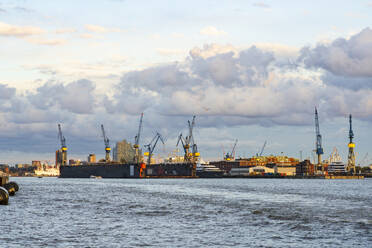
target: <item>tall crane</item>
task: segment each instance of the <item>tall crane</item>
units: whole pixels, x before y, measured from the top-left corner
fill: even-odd
[[[151,160],[152,154],[159,140],[164,144],[164,141],[160,133],[157,132],[154,138],[153,138],[149,144],[145,145],[146,148],[147,146],[148,153],[147,151],[148,155],[147,153],[148,157],[148,160],[147,165],[149,165],[151,164]]]
[[[263,156],[262,155],[267,143],[266,139],[263,145],[259,154],[259,156]]]
[[[321,137],[319,126],[319,122],[317,109],[315,106],[315,121],[316,139],[316,147],[315,151],[318,157],[318,162],[316,167],[321,167],[322,172],[323,170],[323,168],[321,159],[321,155],[324,154],[322,146],[322,135]]]
[[[227,153],[225,157],[225,160],[230,161],[230,160],[234,160],[235,158],[235,150],[238,140],[239,139],[236,139],[232,149],[231,153]]]
[[[108,137],[106,135],[103,124],[101,124],[101,128],[104,141],[105,147],[105,161],[108,162],[110,161],[110,152],[111,150]]]
[[[61,125],[59,123],[58,126],[58,138],[60,139],[61,145],[62,156],[60,158],[60,162],[62,166],[66,165],[67,163],[67,151],[66,140],[62,133]]]
[[[354,134],[352,128],[352,116],[350,113],[349,118],[349,135],[348,154],[348,158],[347,171],[352,173],[356,173],[355,162],[355,156],[354,151],[355,145],[353,142]]]
[[[188,120],[188,126],[189,132],[188,136],[184,137],[183,138],[182,133],[179,135],[176,146],[178,146],[178,145],[181,140],[181,143],[184,149],[185,154],[184,158],[186,162],[187,161],[196,162],[197,157],[200,155],[197,149],[197,146],[195,142],[194,143],[193,133],[193,129],[195,125],[195,120],[196,116],[193,116],[193,118],[191,122]],[[191,148],[191,153],[190,150],[190,146]]]
[[[135,156],[134,161],[137,163],[139,163],[140,159],[139,148],[140,137],[142,129],[143,117],[143,113],[141,113],[141,115],[139,125],[138,131],[136,136],[135,137],[135,142],[134,146],[135,152]]]

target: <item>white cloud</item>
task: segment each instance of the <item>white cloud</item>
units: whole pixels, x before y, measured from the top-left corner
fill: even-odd
[[[223,36],[228,34],[225,31],[217,29],[216,27],[212,26],[208,26],[200,30],[200,34],[208,36]]]
[[[67,41],[63,39],[53,39],[35,38],[27,38],[26,40],[31,43],[41,45],[55,46],[59,45],[63,45],[68,42]]]
[[[205,44],[202,48],[196,47],[195,46],[192,50],[191,48],[190,54],[192,57],[196,57],[199,56],[203,58],[206,58],[217,55],[218,54],[232,52],[235,54],[237,54],[239,49],[231,45],[222,45],[214,43],[210,44]]]
[[[19,138],[22,142],[17,149],[24,150],[29,149],[27,143],[36,144],[34,148],[40,150],[50,148],[43,144],[52,142],[50,137],[56,137],[56,123],[62,121],[68,132],[68,142],[71,136],[77,144],[76,149],[80,151],[92,151],[86,147],[95,142],[85,140],[88,135],[93,140],[98,136],[100,123],[109,123],[111,132],[121,137],[132,137],[138,124],[138,113],[145,112],[148,134],[143,137],[152,137],[151,131],[156,129],[172,138],[185,126],[185,120],[194,114],[198,115],[198,130],[204,130],[210,127],[226,127],[230,129],[238,126],[313,125],[313,107],[318,105],[324,115],[323,122],[327,118],[342,117],[351,112],[354,117],[372,122],[372,83],[370,75],[363,65],[359,68],[352,63],[359,65],[370,60],[369,32],[363,31],[347,39],[338,39],[324,46],[324,50],[309,47],[309,53],[303,53],[298,65],[291,67],[278,63],[281,55],[276,50],[286,50],[286,47],[264,44],[249,47],[244,49],[228,45],[212,44],[190,50],[190,56],[179,62],[152,66],[142,70],[134,70],[123,74],[121,78],[115,77],[114,81],[119,80],[111,87],[104,86],[100,90],[93,81],[79,80],[71,83],[49,82],[42,84],[38,89],[21,93],[14,88],[0,84],[0,135],[6,144],[6,137],[11,136]],[[83,71],[90,73],[111,70],[111,72],[121,73],[125,58],[117,57],[111,59],[116,62],[99,61],[89,64],[83,64],[79,61],[61,67],[75,68],[80,76]],[[47,64],[36,69],[54,78],[55,74],[61,74],[57,69]],[[347,56],[342,59],[349,66],[334,66],[334,49],[338,55],[340,51]],[[353,89],[346,85],[357,85]],[[277,130],[286,130],[281,127]]]
[[[301,55],[300,60],[309,68],[322,68],[336,75],[347,76],[372,77],[372,31],[370,28],[366,28],[359,33],[352,36],[348,39],[341,38],[337,39],[330,43],[326,44],[318,44],[315,48],[306,47],[301,50]]]
[[[91,33],[84,33],[82,34],[78,37],[85,39],[99,39],[103,38],[103,36],[90,34]]]
[[[37,35],[45,33],[46,32],[42,29],[38,27],[30,26],[20,26],[12,25],[2,22],[0,22],[0,36],[7,36],[22,37],[34,35]]]
[[[60,28],[62,29],[58,29],[54,32],[57,34],[73,33],[77,31],[76,30],[75,28]]]
[[[102,33],[117,32],[121,32],[122,30],[118,28],[109,28],[98,25],[93,25],[87,24],[89,25],[85,25],[85,28],[89,31],[96,33]]]

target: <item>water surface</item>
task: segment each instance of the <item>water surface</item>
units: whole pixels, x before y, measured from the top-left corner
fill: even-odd
[[[0,224],[0,247],[140,247],[144,246],[151,247],[372,247],[372,179],[358,180],[230,179],[153,179],[149,180],[133,179],[69,179],[47,178],[11,178],[20,185],[20,190],[15,197],[10,198],[9,206],[0,206],[1,219]]]

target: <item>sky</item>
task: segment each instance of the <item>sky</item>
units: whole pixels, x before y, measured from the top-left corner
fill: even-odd
[[[353,129],[355,136],[357,162],[372,163],[371,139],[372,110],[372,1],[312,1],[266,0],[172,1],[110,0],[90,1],[0,0],[0,163],[29,163],[33,160],[54,161],[54,152],[61,146],[57,137],[57,124],[61,123],[69,151],[68,158],[85,159],[90,152],[104,158],[104,146],[100,125],[104,125],[111,144],[123,139],[133,142],[137,131],[140,114],[144,112],[144,124],[140,145],[148,144],[158,130],[167,142],[155,148],[155,156],[166,156],[175,150],[178,134],[187,134],[187,122],[196,114],[195,139],[203,160],[221,159],[224,152],[229,152],[237,138],[236,157],[250,157],[259,152],[267,140],[264,155],[285,155],[312,159],[315,146],[314,107],[318,108],[325,159],[336,146],[343,160],[347,160],[348,126],[348,115],[353,114]]]

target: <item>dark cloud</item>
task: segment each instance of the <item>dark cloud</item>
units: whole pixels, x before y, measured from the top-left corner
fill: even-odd
[[[30,94],[28,97],[31,103],[35,106],[40,109],[46,110],[52,107],[57,104],[59,105],[61,109],[64,109],[77,114],[91,114],[93,111],[95,103],[95,99],[93,95],[93,91],[95,90],[95,85],[89,80],[82,79],[68,84],[67,85],[59,84],[48,83],[38,88],[36,94]]]
[[[335,75],[331,73],[327,72],[322,76],[322,81],[328,85],[332,85],[332,86],[344,88],[349,89],[356,91],[359,91],[365,89],[371,89],[372,87],[372,77],[361,77],[341,76]]]
[[[12,87],[8,87],[8,86],[4,84],[0,84],[0,99],[8,99],[12,98],[15,94],[16,93],[16,89]]]
[[[226,128],[248,126],[302,126],[313,125],[313,106],[319,106],[322,121],[338,117],[343,117],[350,113],[357,118],[372,122],[372,85],[370,71],[363,69],[364,63],[369,64],[371,51],[364,50],[371,45],[368,39],[370,30],[366,29],[349,39],[339,39],[327,45],[319,45],[314,48],[304,48],[296,66],[284,66],[277,62],[280,58],[273,54],[253,46],[245,50],[230,52],[216,49],[210,50],[196,49],[183,61],[125,73],[112,90],[107,92],[98,92],[93,82],[84,79],[69,83],[47,82],[33,92],[20,93],[4,84],[0,84],[0,137],[10,140],[14,137],[18,140],[26,139],[24,144],[35,144],[39,151],[58,148],[56,124],[62,122],[70,150],[78,152],[102,152],[103,142],[100,136],[99,124],[104,124],[112,142],[126,138],[132,141],[137,130],[140,112],[145,112],[143,144],[153,137],[155,131],[159,131],[172,142],[181,131],[186,131],[187,120],[193,115],[197,115],[197,124],[200,131],[212,128],[222,129]],[[353,65],[342,71],[342,61],[333,61],[334,49],[342,50],[348,63],[359,63],[360,67]],[[17,150],[29,149],[26,145],[20,144]],[[312,72],[320,68],[319,74]]]
[[[301,50],[301,54],[299,61],[303,62],[307,68],[321,68],[339,76],[362,77],[372,77],[372,31],[370,28],[366,28],[359,33],[353,36],[348,39],[342,38],[337,39],[329,44],[320,44],[313,48],[309,47],[306,47]]]

